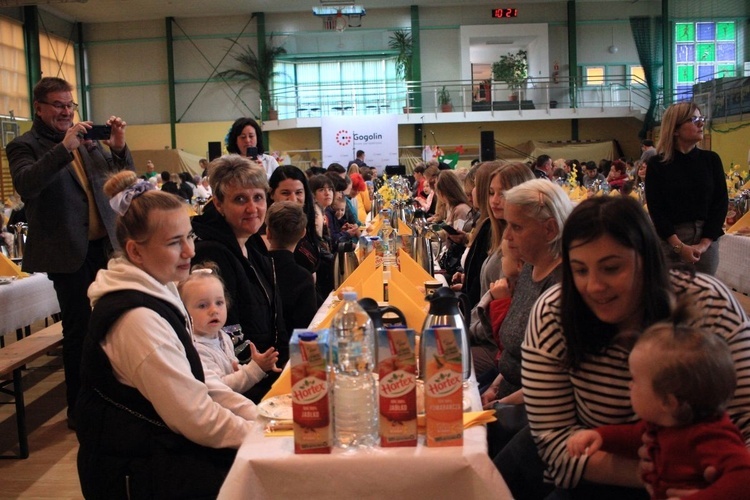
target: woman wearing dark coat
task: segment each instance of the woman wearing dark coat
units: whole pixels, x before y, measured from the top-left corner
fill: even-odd
[[[248,160],[236,155],[226,155],[214,160],[209,167],[211,185],[214,196],[211,203],[205,206],[203,214],[194,218],[192,224],[197,237],[194,264],[211,261],[218,266],[230,297],[226,325],[240,324],[245,340],[252,341],[260,353],[272,347],[279,351],[279,368],[288,360],[289,335],[283,320],[282,304],[276,284],[271,261],[259,251],[253,237],[258,232],[265,218],[268,184],[265,172]],[[270,371],[268,377],[254,387],[246,394],[254,401],[259,402],[278,375]]]

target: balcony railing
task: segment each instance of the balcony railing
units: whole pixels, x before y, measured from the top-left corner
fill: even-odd
[[[616,78],[607,78],[584,84],[566,79],[530,78],[524,88],[514,92],[505,82],[478,82],[462,81],[368,83],[303,85],[276,88],[272,98],[279,115],[279,119],[314,118],[336,115],[362,115],[420,113],[439,113],[443,109],[439,97],[443,87],[450,97],[450,111],[459,113],[515,110],[569,108],[567,109],[625,107],[642,112],[649,108],[650,94],[644,81],[637,81],[630,74]]]

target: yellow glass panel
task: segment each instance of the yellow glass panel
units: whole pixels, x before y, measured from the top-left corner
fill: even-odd
[[[605,70],[604,66],[589,66],[584,68],[585,84],[589,86],[599,86],[604,85],[605,77]]]
[[[631,84],[636,85],[646,85],[645,72],[642,66],[631,66],[630,70],[631,76]]]

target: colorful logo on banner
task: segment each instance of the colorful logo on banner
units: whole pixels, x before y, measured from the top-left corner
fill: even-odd
[[[351,133],[347,130],[339,130],[336,135],[336,141],[338,145],[343,146],[347,146],[351,144],[352,138]]]
[[[323,167],[335,162],[347,167],[355,158],[357,150],[365,151],[365,161],[368,165],[376,167],[381,173],[387,165],[399,165],[398,136],[398,123],[396,115],[360,116],[330,116],[321,118],[321,138]]]

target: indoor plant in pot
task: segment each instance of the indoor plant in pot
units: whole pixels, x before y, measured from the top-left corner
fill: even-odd
[[[450,93],[447,91],[446,86],[443,86],[441,90],[438,93],[438,101],[441,107],[441,112],[450,112],[453,110],[451,98]]]
[[[404,113],[410,112],[410,99],[408,96],[408,84],[412,79],[412,63],[413,39],[410,31],[399,29],[392,33],[388,41],[388,45],[389,49],[397,51],[396,60],[396,72],[397,78],[403,79],[407,85],[407,106],[404,107]]]
[[[524,50],[517,51],[519,52],[502,55],[499,60],[492,64],[493,79],[497,81],[502,81],[507,83],[511,93],[510,100],[514,100],[518,98],[518,92],[525,84],[528,77],[528,65],[527,52]]]
[[[241,49],[231,57],[238,63],[240,67],[219,72],[218,76],[225,79],[235,79],[241,82],[240,92],[249,87],[257,91],[259,95],[263,111],[263,118],[270,120],[278,119],[278,114],[271,96],[273,78],[282,73],[274,70],[275,63],[280,55],[286,54],[284,47],[274,46],[272,36],[267,45],[256,53],[250,46],[242,47],[234,40],[230,40]]]

